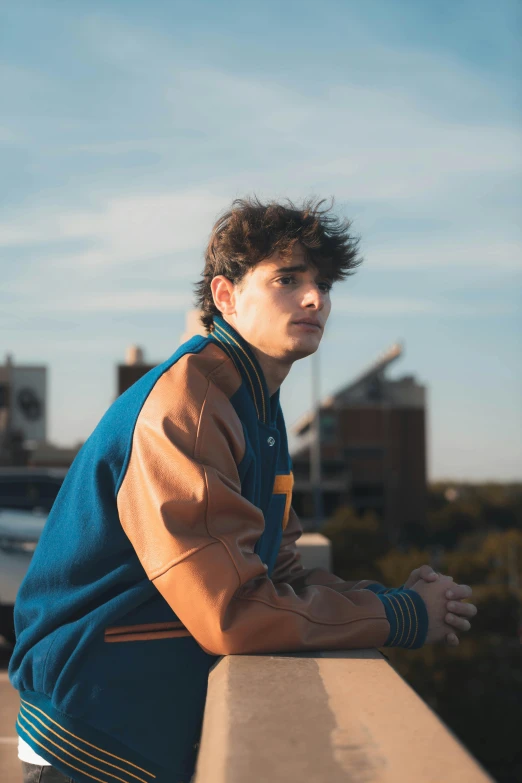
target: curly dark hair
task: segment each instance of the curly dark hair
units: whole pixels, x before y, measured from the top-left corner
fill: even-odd
[[[310,263],[314,265],[326,281],[335,282],[344,279],[353,273],[362,261],[358,252],[359,238],[350,233],[351,221],[340,219],[331,213],[333,201],[325,208],[326,200],[306,199],[299,208],[288,199],[283,203],[271,202],[264,204],[256,196],[235,200],[230,208],[219,217],[212,230],[205,254],[205,265],[200,280],[195,287],[197,306],[202,310],[201,321],[209,332],[212,327],[213,316],[220,314],[213,300],[210,283],[215,276],[223,275],[236,284],[258,263],[278,251],[283,258],[289,257],[296,242],[301,244]]]

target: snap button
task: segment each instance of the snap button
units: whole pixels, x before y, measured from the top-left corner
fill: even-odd
[[[267,442],[270,447],[274,446],[275,442],[275,440],[271,435],[269,438],[268,436]]]

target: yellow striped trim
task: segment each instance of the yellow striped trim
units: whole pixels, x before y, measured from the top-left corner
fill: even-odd
[[[255,406],[258,419],[261,418],[259,412],[257,405],[255,391],[254,387],[253,382],[247,368],[239,355],[238,355],[233,346],[226,342],[218,335],[214,332],[215,338],[223,345],[228,347],[233,353],[233,362],[234,360],[234,356],[244,369],[250,384],[252,391],[254,406]]]
[[[415,642],[417,638],[418,630],[418,618],[414,601],[409,594],[403,593],[404,598],[408,598],[411,603],[413,610],[415,618],[415,632],[412,641],[408,647],[411,648]]]
[[[406,603],[404,593],[400,592],[397,597],[398,598],[399,596],[403,598],[408,616],[408,626],[406,632],[406,636],[404,640],[405,644],[407,640],[413,625],[412,621],[412,617],[407,602]]]
[[[75,756],[45,735],[26,718],[24,718],[37,732],[49,742],[57,746],[60,750],[74,759],[97,771],[115,778],[123,783],[128,783],[128,780],[126,780],[103,770]],[[69,761],[65,760],[53,751],[41,743],[31,734],[29,730],[18,721],[18,724],[31,738],[35,742],[45,749],[49,753],[67,765],[88,776],[98,781],[102,780],[102,783],[109,783],[109,781],[105,781],[87,772],[83,769],[74,766]]]
[[[283,516],[282,525],[283,531],[287,527],[291,505],[294,480],[294,477],[292,471],[288,474],[282,474],[276,475],[273,490],[273,494],[277,494],[286,495],[284,514]]]
[[[393,646],[397,637],[399,630],[400,625],[397,613],[394,606],[390,596],[387,596],[388,599],[390,603],[390,605],[394,613],[396,621],[396,632],[394,636],[394,637],[390,643],[390,646]]]
[[[262,383],[256,368],[251,358],[238,341],[231,335],[226,332],[219,324],[215,324],[215,327],[228,336],[238,347],[245,355],[252,366],[256,375],[261,393],[263,409],[263,420],[266,424],[266,409],[264,396],[263,387]]]
[[[109,783],[109,781],[104,780],[92,775],[84,770],[73,765],[68,761],[65,760],[55,753],[52,753],[45,745],[40,742],[24,727],[20,723],[17,719],[17,724],[32,740],[36,744],[48,752],[60,761],[67,765],[68,768],[73,769],[100,783]]]
[[[21,703],[30,707],[39,712],[52,723],[60,728],[63,732],[85,744],[111,757],[123,762],[154,778],[157,778],[154,774],[125,759],[107,751],[91,743],[67,730],[56,721],[49,716],[41,709],[21,699]]]
[[[148,783],[146,780],[125,769],[118,766],[89,753],[63,737],[48,726],[30,710],[25,707],[21,709],[24,709],[48,731],[52,733],[61,740],[85,755],[95,760],[118,770],[129,776],[134,778],[142,783]],[[97,767],[81,758],[79,758],[46,735],[23,714],[20,716],[39,734],[49,742],[74,759],[97,771],[110,776],[125,783],[130,783],[123,779],[118,776]]]
[[[388,599],[397,601],[397,605],[400,613],[401,614],[402,624],[398,624],[401,626],[401,635],[397,642],[398,645],[400,645],[403,639],[404,632],[405,628],[405,619],[403,611],[400,603],[396,595],[390,595]]]

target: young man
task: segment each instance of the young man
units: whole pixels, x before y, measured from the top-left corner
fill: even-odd
[[[460,601],[472,592],[424,566],[414,571],[402,588],[389,590],[370,581],[346,582],[323,570],[303,570],[295,544],[302,530],[291,507],[292,475],[284,422],[279,403],[279,388],[295,361],[317,351],[330,310],[330,287],[357,267],[357,244],[344,224],[316,204],[297,207],[240,200],[216,223],[210,239],[198,295],[209,337],[195,337],[121,396],[111,407],[77,457],[58,496],[17,599],[15,617],[17,640],[10,669],[12,684],[22,692],[17,726],[26,781],[177,783],[189,781],[193,773],[210,666],[223,654],[397,646],[413,648],[448,637],[449,644],[459,643],[454,630],[467,630],[475,608]],[[453,602],[448,605],[447,589],[453,590]]]

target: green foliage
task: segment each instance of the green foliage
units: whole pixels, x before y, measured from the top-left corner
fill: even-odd
[[[458,548],[447,551],[439,547],[423,549],[412,547],[400,550],[396,549],[390,550],[377,561],[376,565],[383,578],[384,583],[391,585],[400,585],[413,569],[425,563],[432,564],[436,570],[453,577],[455,581],[476,586],[480,586],[508,584],[509,580],[519,581],[522,588],[522,531],[513,530],[475,534],[460,538]]]
[[[522,531],[522,484],[513,484],[505,485],[490,483],[482,485],[439,483],[430,487],[427,521],[424,542],[430,545],[440,545],[451,548],[457,545],[460,538],[471,533],[486,532],[492,529],[502,530],[515,529]]]
[[[444,554],[444,564],[446,571],[458,581],[480,585],[508,584],[510,578],[516,581],[517,576],[522,586],[522,531],[512,529],[504,531],[492,531],[483,535],[461,539],[459,547]]]
[[[333,562],[334,572],[346,580],[371,578],[380,581],[381,575],[377,565],[378,558],[387,550],[388,546],[386,536],[379,518],[370,512],[360,516],[350,507],[340,507],[321,532],[332,541]]]
[[[522,747],[520,741],[520,727],[522,723],[522,677],[520,644],[517,639],[507,640],[496,633],[476,639],[472,631],[457,648],[429,646],[416,651],[393,649],[385,650],[393,666],[439,716],[476,758],[483,764],[499,783],[512,783],[522,780]]]
[[[431,564],[432,559],[429,551],[411,547],[405,551],[397,549],[391,549],[382,557],[377,562],[377,566],[379,571],[382,576],[382,583],[388,586],[399,586],[404,583],[412,571],[416,568],[424,564]]]
[[[413,569],[425,563],[473,588],[473,601],[479,610],[469,633],[462,636],[459,647],[428,646],[416,651],[387,649],[386,654],[396,669],[437,713],[499,783],[511,783],[522,778],[522,746],[520,740],[522,715],[522,484],[492,484],[476,485],[441,482],[430,487],[427,523],[404,528],[399,548],[390,548],[382,523],[372,513],[359,517],[352,508],[341,508],[325,527],[324,533],[331,539],[335,572],[346,579],[371,578],[390,586],[402,585]]]

